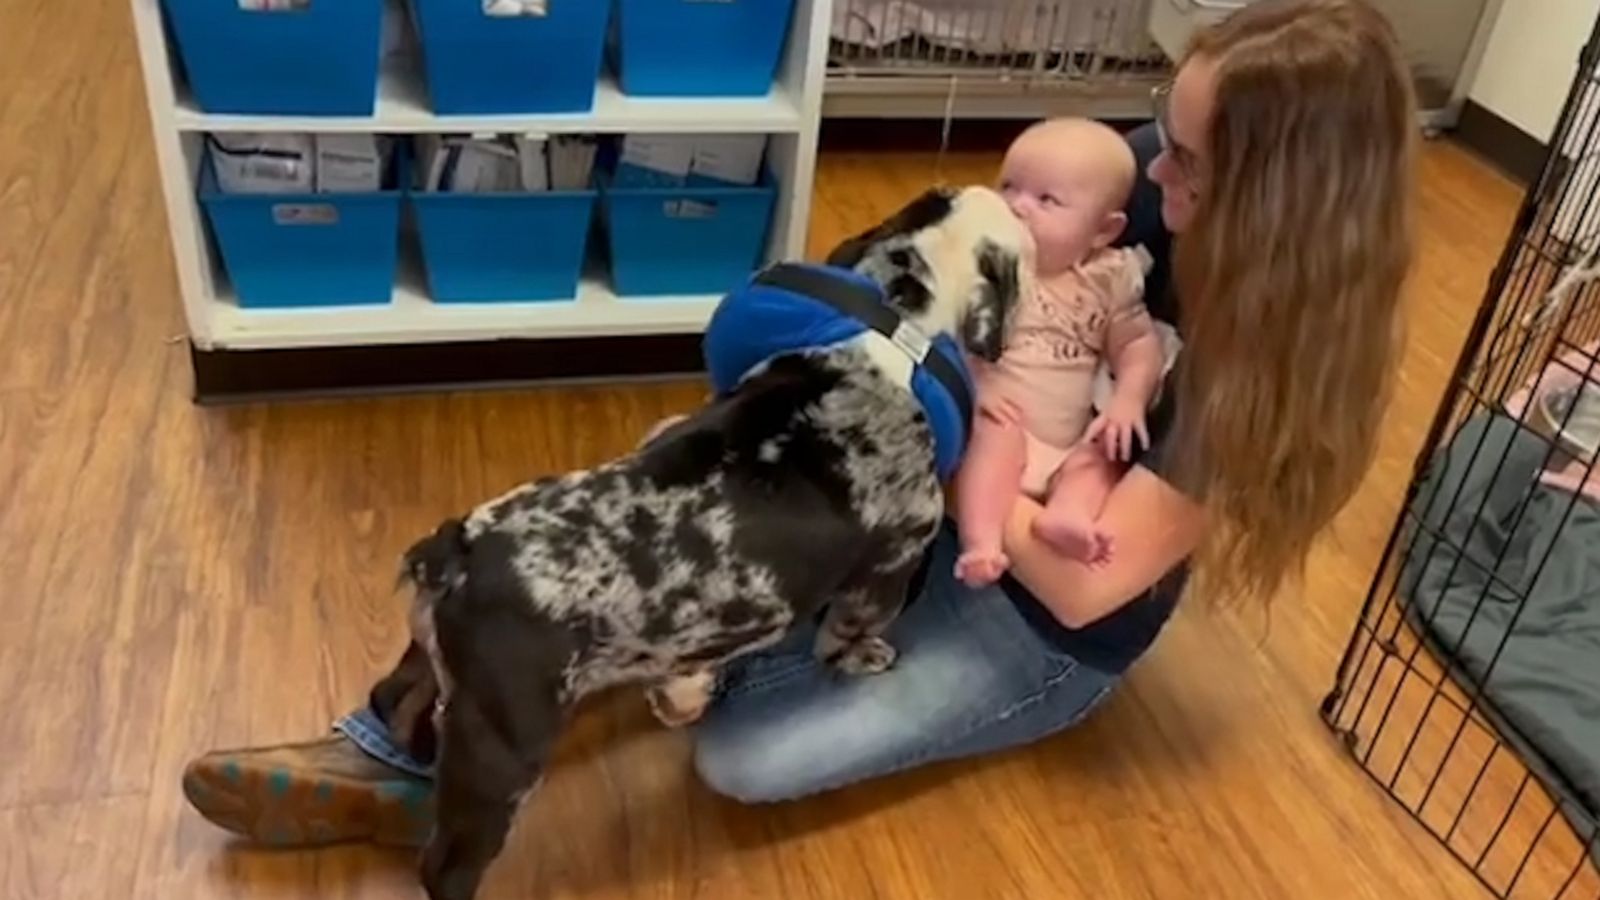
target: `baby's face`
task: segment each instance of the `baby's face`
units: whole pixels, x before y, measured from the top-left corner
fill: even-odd
[[[1008,152],[1001,169],[1000,190],[1014,213],[1030,230],[1037,249],[1037,270],[1044,275],[1058,274],[1088,257],[1093,251],[1110,245],[1122,228],[1121,205],[1113,202],[1114,191],[1107,181],[1108,166],[1093,146],[1077,148],[1024,136]]]

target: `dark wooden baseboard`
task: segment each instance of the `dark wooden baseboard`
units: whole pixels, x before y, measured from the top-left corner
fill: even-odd
[[[250,350],[201,349],[190,345],[196,402],[206,404],[340,394],[379,393],[528,384],[551,381],[594,380],[671,376],[697,377],[704,374],[700,334],[532,340],[527,339],[472,342]]]
[[[1480,155],[1510,176],[1526,186],[1536,181],[1545,160],[1547,148],[1544,143],[1495,113],[1469,99],[1464,105],[1454,132],[1455,139]]]

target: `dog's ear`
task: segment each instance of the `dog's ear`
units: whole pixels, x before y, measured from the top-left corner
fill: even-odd
[[[842,242],[829,253],[825,260],[826,265],[843,268],[853,268],[858,265],[874,242],[874,237],[878,229],[872,229]]]
[[[434,670],[425,650],[412,641],[394,668],[369,691],[368,705],[387,726],[391,737],[407,750],[412,759],[426,764],[434,761],[438,742],[430,712],[439,694]]]
[[[984,240],[977,249],[977,267],[980,277],[974,287],[975,294],[967,305],[961,325],[962,341],[969,352],[988,362],[996,362],[1003,352],[1008,322],[1024,287],[1025,275],[1022,261],[1015,252],[1006,249],[991,241]]]
[[[848,268],[856,267],[873,247],[895,236],[913,234],[941,221],[950,215],[956,195],[954,190],[944,187],[935,187],[925,191],[883,222],[840,243],[825,259],[827,265]]]
[[[467,545],[465,523],[457,518],[446,519],[431,535],[416,542],[405,552],[402,562],[401,579],[409,581],[419,588],[427,590],[442,590],[451,586],[465,574]]]

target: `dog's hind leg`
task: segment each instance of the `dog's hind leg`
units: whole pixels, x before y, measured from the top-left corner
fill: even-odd
[[[422,858],[422,882],[431,900],[473,900],[486,870],[502,850],[516,813],[538,783],[559,729],[561,717],[553,680],[546,690],[527,691],[513,708],[496,710],[518,719],[510,729],[487,712],[484,700],[468,682],[457,681],[456,690],[440,713],[440,744],[436,775],[436,825]]]
[[[422,858],[422,880],[431,900],[473,900],[487,868],[500,853],[517,811],[538,782],[563,720],[561,653],[553,651],[560,632],[546,623],[512,611],[508,603],[479,595],[460,595],[439,602],[431,618],[441,656],[434,660],[442,684],[449,683],[437,712],[436,824]]]
[[[857,584],[847,586],[830,605],[816,637],[814,651],[818,659],[847,674],[858,675],[878,674],[892,667],[897,650],[881,636],[902,610],[916,566],[914,562],[886,573],[872,573]]]

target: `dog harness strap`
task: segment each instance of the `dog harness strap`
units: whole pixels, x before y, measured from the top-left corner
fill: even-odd
[[[770,267],[756,276],[755,283],[769,286],[819,300],[883,335],[909,355],[944,387],[958,408],[964,433],[969,433],[973,417],[973,399],[967,380],[945,353],[936,347],[931,339],[885,304],[876,290],[867,284],[840,278],[820,268],[790,263],[780,263]]]

